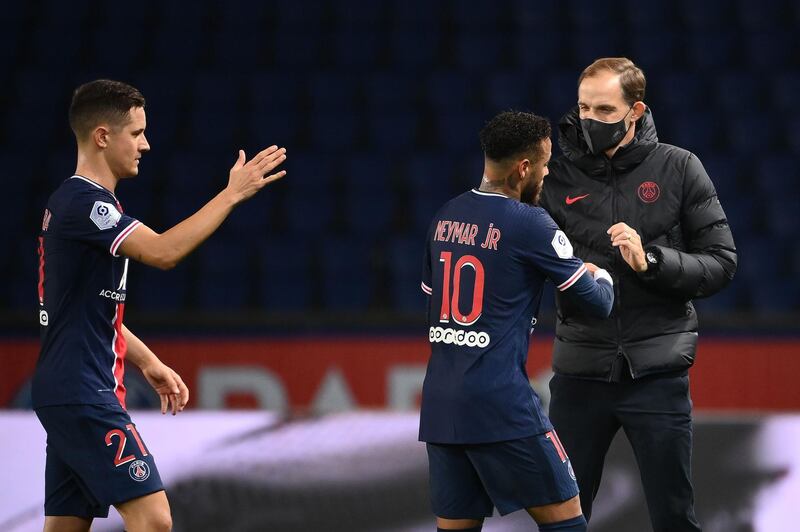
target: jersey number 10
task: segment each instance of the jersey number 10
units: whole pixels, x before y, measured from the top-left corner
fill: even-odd
[[[484,267],[478,258],[472,255],[464,255],[457,260],[453,269],[451,281],[452,252],[442,251],[439,260],[444,266],[444,270],[442,290],[442,303],[438,321],[449,324],[451,317],[460,325],[472,325],[479,319],[482,313],[484,289]],[[461,286],[461,273],[466,266],[474,269],[475,277],[472,293],[472,303],[468,313],[462,313],[458,306]]]

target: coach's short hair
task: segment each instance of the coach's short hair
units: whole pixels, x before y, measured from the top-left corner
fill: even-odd
[[[132,107],[145,107],[145,100],[140,91],[124,82],[100,79],[80,85],[74,92],[69,110],[69,124],[78,141],[84,139],[101,123],[107,123],[113,127],[124,125],[129,120],[129,112]]]
[[[488,121],[480,133],[481,146],[486,157],[494,162],[500,162],[515,156],[531,153],[537,158],[542,156],[540,145],[541,141],[551,136],[551,126],[547,119],[531,113],[515,111],[507,111],[499,114]]]
[[[612,72],[620,75],[620,82],[624,99],[628,105],[632,105],[638,101],[643,101],[645,96],[646,83],[646,79],[643,71],[629,59],[624,57],[609,57],[595,60],[592,64],[585,68],[581,74],[578,81],[578,87],[586,77],[591,77],[604,70]]]

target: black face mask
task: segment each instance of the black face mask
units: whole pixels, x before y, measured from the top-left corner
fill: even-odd
[[[582,129],[584,138],[591,153],[595,155],[603,152],[619,144],[626,134],[628,130],[625,120],[628,114],[627,112],[624,117],[617,122],[609,123],[593,119],[580,119]]]

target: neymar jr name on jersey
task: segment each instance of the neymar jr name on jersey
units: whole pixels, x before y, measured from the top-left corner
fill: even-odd
[[[432,240],[436,241],[451,242],[465,245],[476,246],[475,238],[479,233],[483,234],[477,224],[446,220],[438,220],[437,227]],[[480,247],[484,249],[494,250],[498,250],[498,244],[501,238],[501,231],[490,223]]]

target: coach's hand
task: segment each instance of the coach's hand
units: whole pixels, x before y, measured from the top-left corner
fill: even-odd
[[[612,246],[618,247],[623,258],[628,265],[635,271],[640,273],[646,271],[648,267],[641,239],[637,232],[622,221],[610,227],[607,231],[610,236]]]
[[[189,390],[179,375],[165,364],[159,362],[150,365],[142,369],[142,373],[150,384],[160,397],[162,414],[166,414],[168,407],[174,415],[183,410],[188,402],[189,398]]]
[[[269,173],[286,160],[286,150],[273,145],[259,153],[249,161],[245,162],[246,158],[244,150],[239,150],[239,157],[229,172],[229,183],[227,189],[233,196],[235,202],[238,203],[251,197],[268,184],[286,175],[286,170],[271,174]]]

